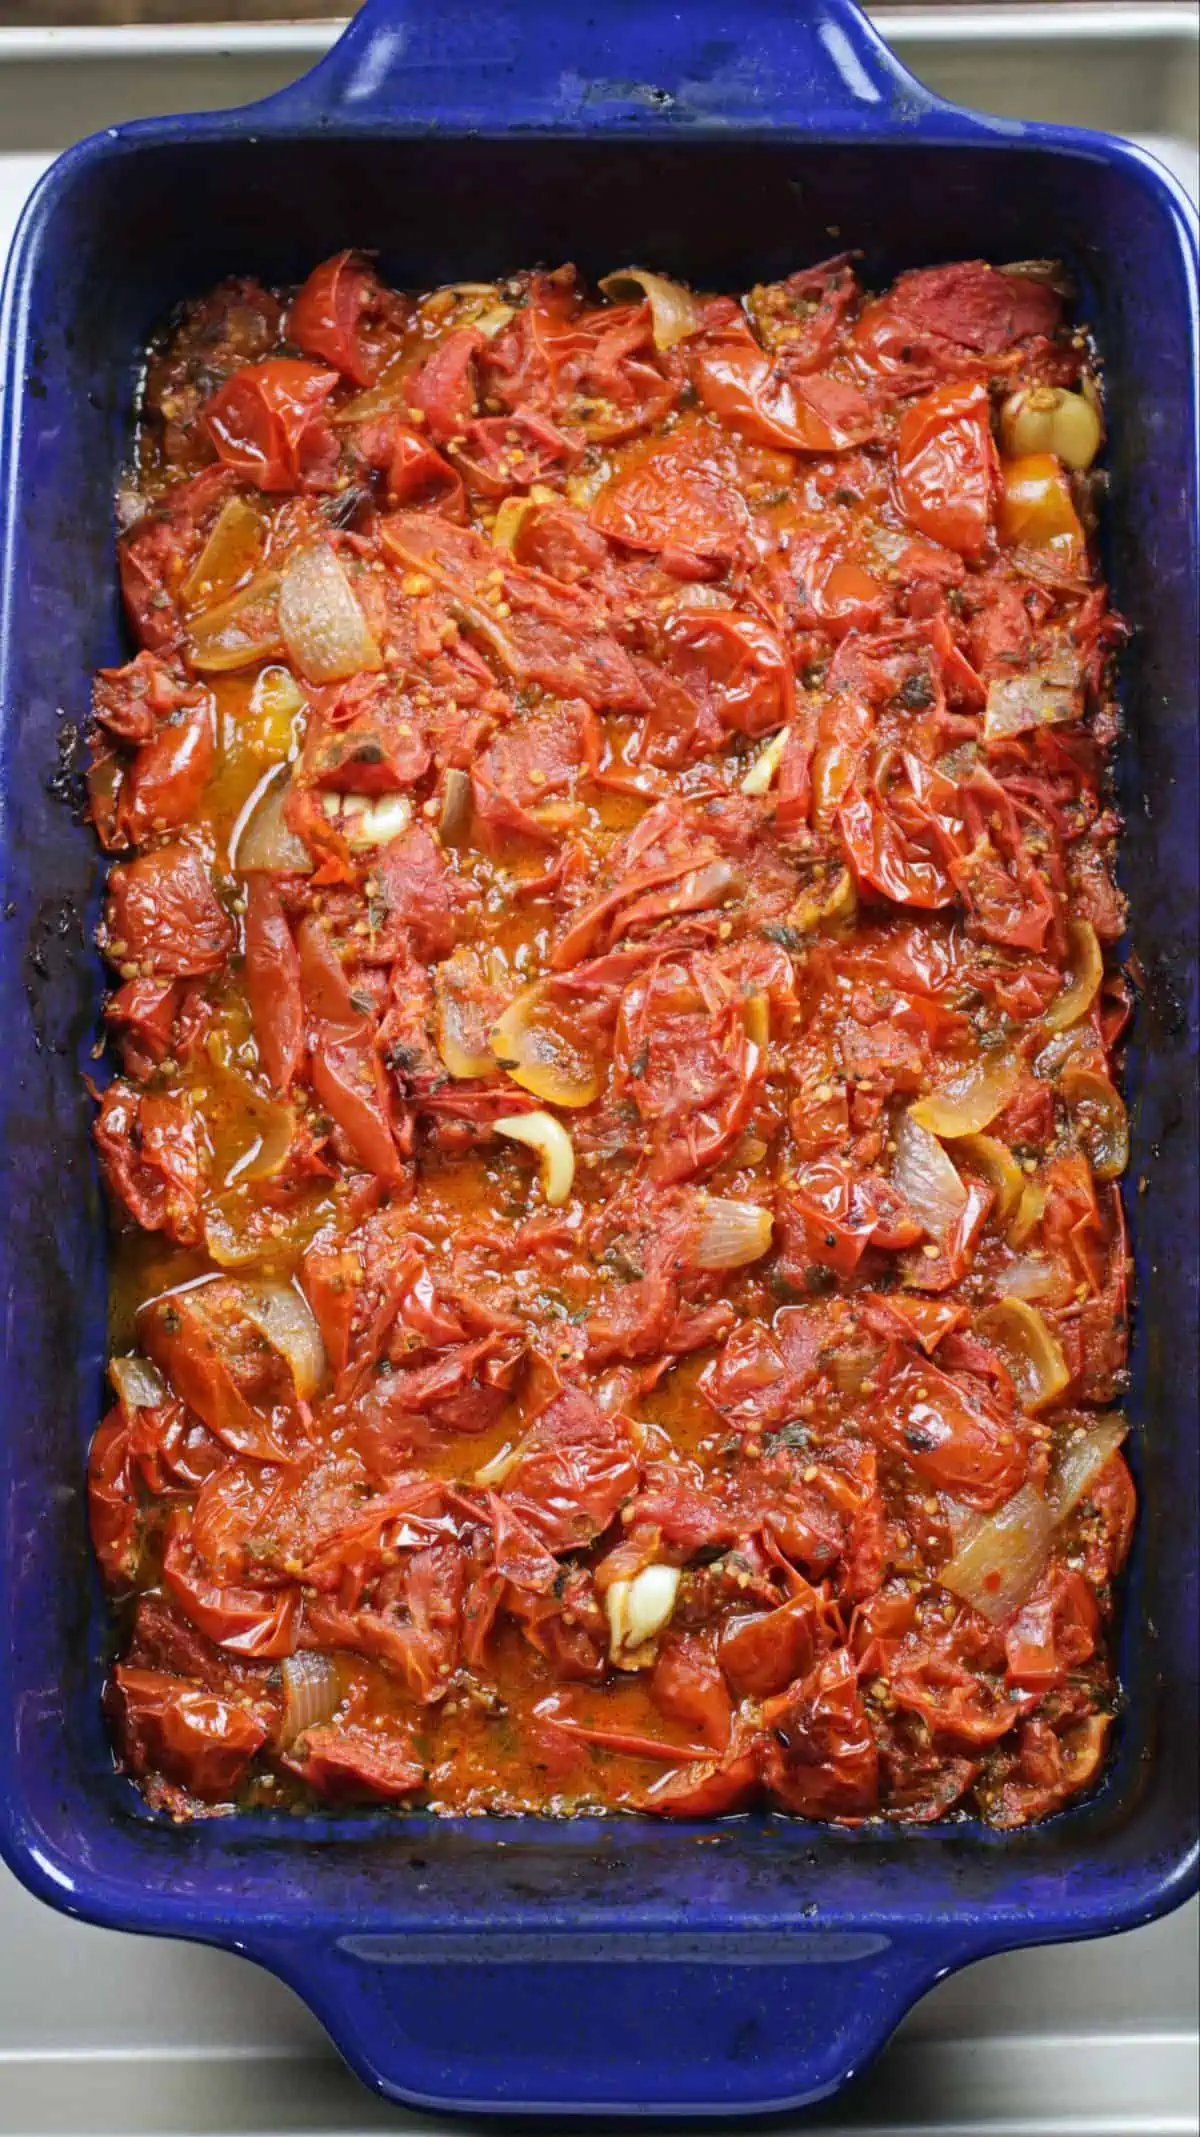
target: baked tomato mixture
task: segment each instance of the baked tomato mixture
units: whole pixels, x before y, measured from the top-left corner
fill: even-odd
[[[1119,639],[1092,545],[1102,407],[1094,360],[1052,264],[933,266],[872,294],[846,254],[734,300],[629,269],[589,292],[571,267],[408,296],[347,251],[288,294],[233,280],[184,310],[148,357],[135,466],[119,499],[119,570],[135,656],[95,678],[90,813],[111,865],[102,928],[114,1073],[100,1094],[95,1136],[117,1230],[108,1411],[90,1449],[91,1532],[123,1632],[105,1697],[122,1766],[173,1817],[332,1798],[459,1812],[623,1810],[680,1818],[764,1807],[839,1824],[968,1815],[1013,1828],[1057,1809],[1098,1777],[1117,1700],[1108,1636],[1135,1500],[1123,1452],[1127,1257],[1118,1189],[1129,1141],[1113,1065],[1129,1012],[1107,767],[1117,728],[1108,668]]]

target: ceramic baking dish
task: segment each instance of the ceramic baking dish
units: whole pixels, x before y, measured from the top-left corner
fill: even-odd
[[[614,0],[588,20],[548,0],[370,0],[339,44],[299,85],[242,112],[137,122],[86,141],[52,167],[25,214],[6,284],[0,647],[0,1194],[4,1361],[0,1453],[0,1847],[18,1874],[49,1902],[109,1926],[196,1938],[244,1952],[295,1985],[364,2078],[395,2097],[445,2106],[575,2111],[743,2112],[822,2098],[864,2062],[924,1988],[954,1966],[1008,1947],[1124,1928],[1177,1904],[1195,1885],[1197,1152],[1196,263],[1190,212],[1174,183],[1141,151],[1101,136],[966,114],[935,99],[901,69],[849,0],[690,0]],[[1093,1799],[1035,1830],[1001,1837],[968,1825],[844,1834],[763,1816],[671,1829],[632,1818],[565,1823],[399,1817],[229,1818],[182,1830],[153,1818],[113,1769],[97,1703],[107,1620],[86,1552],[83,1455],[102,1397],[107,1249],[79,1073],[93,1042],[102,975],[89,943],[99,900],[99,858],[56,767],[94,667],[124,654],[113,567],[111,494],[129,440],[139,346],[173,302],[238,269],[285,281],[347,242],[378,248],[391,278],[410,285],[571,256],[592,272],[633,254],[717,287],[773,276],[846,243],[863,247],[868,280],[941,259],[1059,254],[1071,264],[1106,357],[1111,413],[1110,569],[1117,603],[1137,626],[1124,671],[1126,880],[1146,985],[1129,1071],[1135,1136],[1129,1201],[1140,1278],[1131,1411],[1143,1499],[1121,1661],[1128,1698],[1108,1779]]]

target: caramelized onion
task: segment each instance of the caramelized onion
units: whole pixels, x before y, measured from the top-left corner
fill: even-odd
[[[770,1000],[766,992],[758,990],[744,997],[742,1006],[743,1023],[749,1042],[761,1052],[768,1047],[770,1035]]]
[[[557,501],[556,492],[544,484],[534,484],[527,495],[507,496],[499,505],[491,532],[492,545],[501,551],[511,554],[522,522],[529,511],[540,504]]]
[[[522,992],[504,1012],[491,1031],[490,1043],[495,1060],[519,1086],[549,1103],[575,1109],[590,1104],[599,1093],[602,1079],[593,1059],[579,1048],[564,1028],[565,1019],[553,1014],[554,993],[540,981]]]
[[[852,874],[848,868],[842,868],[836,874],[831,887],[823,887],[819,892],[802,896],[788,913],[787,924],[802,933],[811,931],[824,921],[840,927],[849,927],[857,917],[858,901]]]
[[[968,1134],[957,1138],[957,1154],[965,1157],[993,1188],[995,1196],[994,1213],[998,1222],[1005,1222],[1017,1207],[1026,1183],[1021,1169],[1008,1146],[996,1138],[985,1134]]]
[[[1054,1527],[1054,1511],[1032,1486],[1026,1483],[1005,1506],[979,1524],[938,1575],[940,1582],[995,1623],[1003,1622],[1029,1597],[1049,1556]]]
[[[491,539],[494,547],[506,554],[511,554],[518,530],[532,503],[529,496],[506,496],[499,506],[491,530]]]
[[[330,421],[339,426],[366,421],[408,405],[409,381],[413,368],[413,360],[410,354],[402,351],[387,362],[373,385],[331,413]]]
[[[741,781],[741,792],[754,796],[762,795],[769,791],[780,765],[788,739],[789,730],[785,727],[781,729],[766,743]]]
[[[109,1361],[108,1372],[113,1385],[126,1411],[132,1411],[139,1408],[155,1408],[167,1399],[168,1391],[166,1384],[157,1368],[137,1352],[121,1356],[115,1356]]]
[[[514,316],[514,307],[498,303],[493,303],[477,313],[468,322],[487,339],[494,339]]]
[[[318,1324],[306,1298],[296,1285],[283,1282],[244,1282],[240,1288],[245,1313],[270,1344],[285,1359],[291,1369],[298,1397],[308,1401],[322,1381],[326,1367],[325,1351]]]
[[[1059,1449],[1050,1488],[1050,1495],[1059,1521],[1064,1520],[1091,1488],[1127,1436],[1128,1428],[1125,1419],[1114,1413],[1096,1420],[1081,1421],[1083,1429],[1074,1428]]]
[[[319,541],[293,552],[287,559],[279,585],[278,620],[290,657],[306,680],[317,684],[347,679],[365,670],[374,672],[382,666],[382,657],[339,558],[327,542]]]
[[[341,1696],[337,1668],[332,1656],[324,1652],[302,1650],[283,1659],[280,1670],[284,1696],[279,1739],[285,1747],[306,1732],[327,1722],[337,1710]]]
[[[744,1266],[758,1259],[770,1249],[773,1232],[773,1218],[769,1211],[754,1203],[710,1195],[703,1201],[698,1238],[691,1257],[697,1268],[723,1270]]]
[[[1127,1112],[1120,1095],[1107,1077],[1097,1071],[1069,1063],[1062,1073],[1060,1087],[1078,1137],[1085,1150],[1096,1179],[1107,1181],[1119,1177],[1126,1169],[1129,1159],[1129,1129]]]
[[[1090,1008],[1103,978],[1103,955],[1095,930],[1089,921],[1068,921],[1067,930],[1071,952],[1071,975],[1065,988],[1050,1004],[1043,1016],[1043,1022],[1052,1031],[1062,1031],[1079,1022]]]
[[[1034,1415],[1058,1398],[1071,1379],[1060,1347],[1040,1312],[1023,1297],[1013,1295],[987,1306],[977,1317],[976,1327],[987,1342],[999,1352],[1010,1373],[1023,1408]]]
[[[254,681],[247,712],[238,722],[239,734],[264,756],[278,763],[286,758],[293,744],[295,716],[305,708],[306,699],[289,668],[274,663],[261,671]]]
[[[1061,260],[1043,257],[1007,262],[998,265],[996,271],[1002,274],[1045,284],[1067,297],[1074,292],[1070,276]]]
[[[934,1241],[945,1238],[966,1205],[967,1192],[962,1179],[936,1137],[913,1118],[911,1109],[900,1121],[891,1178],[913,1214]]]
[[[1020,1063],[1010,1056],[987,1055],[964,1074],[953,1079],[944,1087],[910,1106],[908,1118],[938,1138],[955,1138],[978,1134],[1002,1111],[1012,1097],[1020,1077]]]
[[[296,1136],[296,1116],[291,1104],[274,1100],[265,1103],[245,1080],[234,1071],[211,1070],[212,1081],[225,1087],[217,1091],[217,1119],[206,1122],[224,1188],[271,1178],[281,1170],[288,1157]],[[233,1133],[221,1133],[224,1123],[238,1124]],[[235,1151],[229,1147],[235,1140],[243,1146]]]
[[[188,656],[192,666],[201,674],[231,672],[277,656],[285,649],[279,617],[280,576],[277,572],[261,572],[231,598],[197,615],[189,625]]]
[[[469,953],[458,952],[438,967],[434,974],[435,1003],[434,1032],[439,1055],[450,1074],[455,1080],[468,1080],[493,1074],[497,1065],[487,1039],[486,1021],[479,999],[479,981],[476,966]]]
[[[1080,720],[1083,710],[1082,680],[1073,669],[1058,675],[1048,669],[1008,677],[994,678],[988,683],[984,722],[984,739],[991,740]]]
[[[286,823],[285,810],[291,776],[284,767],[272,767],[257,784],[237,818],[230,836],[229,866],[240,873],[311,873],[314,864],[309,850]]]
[[[525,1438],[515,1442],[508,1441],[475,1472],[473,1481],[478,1486],[488,1489],[501,1486],[524,1452]]]
[[[460,768],[452,767],[445,771],[439,820],[439,837],[444,844],[452,843],[462,837],[467,830],[471,816],[471,788],[469,774]]]
[[[226,500],[196,561],[178,591],[183,608],[205,612],[227,599],[242,579],[260,563],[265,543],[266,523],[261,507],[241,494]]]
[[[618,304],[648,301],[651,308],[655,346],[661,350],[669,349],[698,331],[701,321],[700,307],[690,291],[667,278],[640,268],[633,267],[611,273],[601,279],[598,286],[603,294]]]
[[[1061,1264],[1036,1255],[1018,1257],[996,1279],[997,1289],[1008,1297],[1033,1301],[1044,1299],[1054,1304],[1063,1304],[1070,1295],[1072,1286]]]
[[[254,1222],[253,1209],[239,1191],[245,1181],[255,1177],[251,1169],[240,1177],[232,1193],[210,1202],[204,1218],[205,1247],[210,1259],[221,1270],[237,1271],[261,1264],[265,1249],[262,1229]],[[271,1212],[269,1248],[273,1254],[293,1253],[298,1257],[310,1240],[312,1227],[307,1203],[287,1215]],[[331,1200],[324,1207],[327,1215],[334,1214]]]
[[[530,1113],[503,1116],[494,1122],[496,1132],[532,1148],[539,1155],[541,1182],[546,1201],[552,1206],[560,1206],[568,1200],[573,1183],[575,1167],[574,1149],[569,1135],[560,1122],[547,1112],[538,1110]]]
[[[1036,1180],[1028,1180],[1022,1189],[1020,1200],[1009,1224],[1008,1237],[1010,1244],[1017,1248],[1023,1246],[1040,1223],[1046,1207],[1047,1195],[1045,1188]]]
[[[500,286],[495,283],[462,281],[442,286],[423,302],[420,308],[422,315],[431,319],[440,331],[452,324],[455,328],[470,325],[490,340],[514,315],[514,306],[500,301]],[[456,300],[448,309],[443,305],[447,295]]]

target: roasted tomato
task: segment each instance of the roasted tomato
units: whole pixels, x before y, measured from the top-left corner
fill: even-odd
[[[374,272],[350,251],[342,251],[313,270],[292,300],[287,317],[287,337],[309,358],[332,367],[358,386],[369,386],[380,365],[380,350],[371,346],[364,330],[382,292]]]
[[[204,418],[221,462],[266,492],[331,488],[338,455],[337,439],[322,411],[337,382],[337,373],[321,365],[288,358],[275,358],[236,372],[207,405]]]
[[[1097,575],[1099,385],[1053,269],[952,261],[871,290],[846,254],[731,297],[630,266],[590,292],[570,266],[406,294],[347,249],[280,294],[239,277],[185,307],[150,352],[133,488],[120,495],[119,567],[134,655],[94,681],[87,806],[110,865],[99,942],[112,974],[103,1025],[120,1064],[94,1091],[97,1164],[114,1213],[113,1392],[87,1464],[94,1551],[122,1618],[106,1703],[122,1765],[172,1818],[347,1801],[460,1815],[623,1811],[704,1820],[750,1809],[847,1824],[977,1817],[1008,1830],[1067,1804],[1098,1776],[1118,1696],[1111,1637],[1138,1501],[1123,1449],[1131,1268],[1118,1182],[1130,1148],[1119,1073],[1134,991],[1115,965],[1125,923],[1108,752],[1117,728],[1110,663],[1125,635]]]
[[[900,421],[897,448],[897,490],[906,520],[916,531],[967,557],[977,557],[983,550],[992,525],[998,472],[997,456],[991,430],[989,398],[983,385],[951,385],[939,388],[910,407]]]

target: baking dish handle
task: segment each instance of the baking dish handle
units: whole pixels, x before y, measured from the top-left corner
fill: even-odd
[[[618,0],[579,13],[559,0],[366,0],[337,43],[307,76],[258,107],[265,117],[376,125],[382,119],[434,126],[492,126],[611,131],[626,122],[675,133],[704,124],[759,126],[793,123],[838,134],[868,133],[899,117],[911,128],[940,103],[901,66],[853,0],[752,0],[732,18],[723,0],[692,0],[682,8]]]
[[[240,1948],[286,1980],[307,2001],[359,2077],[391,2099],[461,2111],[708,2113],[800,2105],[819,2100],[871,2060],[915,2000],[947,1972],[979,1953],[961,1934],[808,1932],[789,1937],[734,1933],[690,1934],[684,1929],[615,1936],[612,1932],[491,1933],[252,1937]]]

